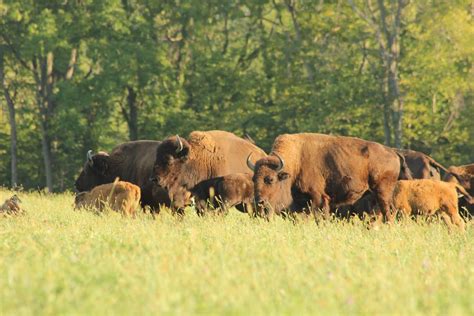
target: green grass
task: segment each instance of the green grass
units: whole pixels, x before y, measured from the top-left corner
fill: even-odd
[[[67,194],[50,196],[20,193],[27,215],[16,217],[0,218],[0,315],[61,314],[175,314],[179,315],[196,314],[207,315],[328,314],[465,315],[474,314],[474,227],[469,223],[465,233],[450,233],[442,223],[418,224],[410,221],[383,227],[379,230],[369,230],[361,223],[327,222],[319,226],[312,222],[293,223],[277,218],[270,222],[252,219],[237,212],[221,217],[198,218],[194,213],[180,220],[165,212],[154,220],[146,216],[128,219],[112,213],[99,216],[87,211],[72,211],[73,196]],[[12,193],[0,190],[1,202]]]

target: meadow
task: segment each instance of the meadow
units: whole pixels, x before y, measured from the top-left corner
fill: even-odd
[[[171,315],[266,315],[270,314],[313,315],[361,314],[380,315],[469,315],[474,313],[474,230],[472,222],[467,224],[465,233],[450,232],[441,221],[432,223],[404,221],[376,230],[368,230],[363,222],[331,221],[317,224],[313,221],[292,222],[278,218],[268,222],[233,211],[226,217],[210,216],[201,219],[191,212],[181,219],[165,211],[154,219],[146,214],[133,219],[113,213],[96,214],[86,211],[73,211],[73,194],[19,193],[26,215],[0,218],[0,315],[62,314],[73,315],[93,314],[98,315],[148,314]],[[0,201],[10,196],[12,192],[1,190]]]

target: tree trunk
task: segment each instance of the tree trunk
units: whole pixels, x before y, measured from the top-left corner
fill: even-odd
[[[394,136],[394,146],[398,148],[402,147],[403,129],[403,100],[400,90],[398,74],[398,67],[400,55],[400,45],[399,45],[402,21],[402,10],[411,2],[404,0],[390,1],[391,5],[387,9],[385,0],[378,0],[377,3],[380,16],[378,17],[373,13],[377,11],[372,6],[371,0],[366,0],[364,4],[364,9],[359,9],[353,0],[347,0],[355,12],[373,29],[375,37],[379,45],[379,50],[384,72],[384,80],[382,92],[386,98],[384,102],[384,123],[385,141],[388,145],[391,139],[390,122],[390,113],[392,120],[392,128]]]
[[[381,46],[383,53],[385,64],[388,83],[389,98],[392,110],[392,122],[394,137],[394,146],[397,148],[401,148],[402,144],[403,128],[402,124],[403,114],[403,102],[400,91],[398,73],[398,68],[400,53],[400,48],[399,43],[400,39],[401,19],[403,8],[409,3],[402,0],[398,0],[396,8],[392,13],[393,18],[390,26],[387,17],[387,9],[383,0],[378,0],[382,28],[381,32],[384,34],[386,44],[384,50]]]
[[[290,14],[295,32],[297,45],[298,49],[301,50],[302,48],[302,38],[300,26],[297,19],[296,15],[295,6],[295,2],[292,0],[286,0],[285,3]],[[314,77],[315,77],[312,65],[310,64],[305,56],[302,56],[303,62],[307,74],[307,78],[312,84],[314,81]]]
[[[45,169],[46,185],[48,192],[53,192],[53,181],[52,166],[52,162],[51,143],[48,134],[46,124],[43,120],[40,120],[40,124],[42,139],[41,138],[42,150],[43,160]]]
[[[129,128],[129,139],[132,140],[137,140],[138,138],[138,116],[137,99],[137,95],[133,88],[129,86],[127,88],[128,93],[127,98],[127,102],[129,110],[129,118],[128,122]]]
[[[388,77],[390,100],[392,104],[392,123],[394,135],[394,146],[397,148],[401,148],[402,144],[403,130],[402,126],[403,112],[403,101],[400,92],[398,78],[398,57],[399,55],[397,41],[393,41],[391,52],[392,59],[390,60],[390,64],[388,73]]]
[[[10,136],[11,150],[11,185],[14,189],[18,184],[18,174],[17,163],[18,159],[17,148],[17,136],[16,117],[16,113],[14,104],[11,98],[7,89],[5,87],[4,91],[9,111]]]
[[[391,122],[391,105],[389,101],[388,94],[388,84],[386,79],[384,75],[384,77],[382,81],[381,79],[380,86],[383,102],[383,119],[384,127],[385,145],[388,146],[392,147],[392,134],[390,120]]]
[[[137,94],[133,88],[127,85],[127,107],[121,102],[119,103],[121,108],[122,114],[124,118],[127,123],[129,131],[129,140],[133,141],[138,139],[138,113]]]
[[[52,155],[51,148],[51,141],[49,135],[49,122],[53,110],[52,95],[48,95],[48,93],[52,93],[52,67],[53,57],[51,53],[46,57],[33,58],[32,67],[37,88],[36,95],[36,99],[39,112],[39,121],[41,136],[42,151],[46,182],[46,187],[49,192],[53,191]]]
[[[8,107],[9,117],[10,133],[11,155],[11,187],[15,188],[18,183],[17,158],[17,134],[15,106],[11,97],[5,80],[4,61],[4,54],[3,47],[0,47],[0,82],[2,86],[4,94],[5,99]]]

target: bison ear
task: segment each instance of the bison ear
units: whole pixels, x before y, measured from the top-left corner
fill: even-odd
[[[289,174],[286,172],[280,172],[278,175],[279,182],[280,181],[282,181],[288,178],[289,178]]]

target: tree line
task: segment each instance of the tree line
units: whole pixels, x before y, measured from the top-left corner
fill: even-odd
[[[267,151],[278,134],[306,131],[356,136],[390,145],[423,151],[445,164],[460,164],[474,161],[473,60],[474,53],[472,7],[470,1],[348,0],[162,0],[65,0],[59,1],[5,0],[0,5],[0,105],[2,109],[0,132],[0,184],[60,191],[70,189],[88,150],[109,150],[120,142],[139,139],[160,139],[173,134],[185,135],[192,130],[224,129],[240,135],[249,134]]]

